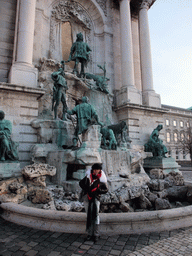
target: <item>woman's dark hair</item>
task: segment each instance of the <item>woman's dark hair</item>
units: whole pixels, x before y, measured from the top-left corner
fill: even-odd
[[[93,163],[92,170],[102,170],[102,164],[96,163],[94,165]]]

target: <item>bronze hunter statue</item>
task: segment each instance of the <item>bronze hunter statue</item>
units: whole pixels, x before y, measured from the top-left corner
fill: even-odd
[[[51,76],[51,77],[54,82],[53,90],[52,107],[52,111],[54,111],[54,118],[57,119],[58,115],[58,107],[61,101],[63,105],[63,114],[62,119],[65,120],[66,120],[65,114],[67,113],[66,93],[66,91],[68,88],[67,83],[65,79],[64,65],[64,61],[62,61],[61,64],[62,64],[62,68],[59,68],[58,71],[52,73]]]
[[[78,33],[76,36],[76,42],[74,42],[71,48],[70,55],[68,61],[68,62],[72,60],[73,61],[75,61],[75,63],[74,67],[73,72],[80,77],[84,77],[85,76],[85,72],[84,70],[87,65],[87,64],[89,61],[89,55],[92,50],[90,48],[86,42],[83,42],[83,37],[82,33]],[[81,70],[79,75],[78,70],[77,68],[79,63],[81,63]]]
[[[88,103],[88,97],[84,96],[83,98],[82,96],[82,103],[81,103],[73,108],[70,112],[68,109],[67,113],[70,115],[74,115],[74,113],[77,117],[77,124],[75,129],[74,140],[73,139],[74,145],[75,145],[78,139],[78,135],[82,134],[83,133],[87,130],[90,125],[94,124],[94,122],[98,123],[99,125],[103,125],[99,122],[98,117],[98,116],[94,108],[91,104]]]

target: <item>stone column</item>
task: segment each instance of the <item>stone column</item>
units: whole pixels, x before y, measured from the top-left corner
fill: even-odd
[[[137,104],[141,104],[141,95],[140,93],[136,88],[135,86],[134,71],[133,52],[132,39],[131,16],[130,7],[130,0],[120,0],[120,21],[121,39],[120,37],[121,43],[121,61],[122,87],[119,95],[117,95],[117,105],[121,105],[128,102]]]
[[[37,87],[37,77],[38,73],[36,67],[35,69],[32,63],[33,53],[34,30],[35,20],[35,14],[36,0],[20,0],[19,11],[19,18],[17,36],[16,56],[15,61],[12,66],[10,71],[9,78],[9,82],[13,84],[18,84],[30,87]]]
[[[142,81],[143,97],[143,104],[146,105],[155,107],[159,107],[161,106],[160,99],[160,95],[156,94],[153,88],[153,81],[152,64],[151,49],[150,40],[150,36],[148,18],[148,10],[151,5],[154,1],[155,0],[143,0],[140,7],[139,16],[139,25],[140,43],[140,47],[141,69],[141,77]]]
[[[134,72],[133,55],[132,36],[131,22],[130,5],[130,0],[121,0],[120,3],[120,20],[121,40],[121,55],[122,71],[121,69],[122,75],[122,86],[125,87],[130,86],[134,86],[135,83],[134,78]]]

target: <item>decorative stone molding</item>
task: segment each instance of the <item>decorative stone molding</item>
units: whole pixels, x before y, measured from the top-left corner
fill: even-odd
[[[107,11],[106,0],[97,0],[95,1],[99,4],[105,15],[106,17],[107,15]]]
[[[58,5],[53,7],[52,16],[53,17],[59,22],[72,21],[82,25],[85,29],[91,29],[92,25],[91,19],[90,18],[82,6],[76,2],[72,1],[62,0]]]
[[[143,0],[140,6],[140,9],[145,9],[143,8],[148,9],[151,7],[151,6],[156,0]]]
[[[61,67],[61,64],[60,63],[55,61],[55,60],[45,58],[45,57],[41,58],[39,60],[39,65],[36,65],[36,68],[40,71],[38,72],[47,71],[53,72],[57,70]]]

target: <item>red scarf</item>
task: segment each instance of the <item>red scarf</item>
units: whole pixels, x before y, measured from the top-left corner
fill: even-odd
[[[96,178],[93,178],[93,175],[91,172],[90,176],[91,180],[91,184],[96,180],[100,179],[102,174],[102,172],[101,172],[96,176],[94,175]],[[93,188],[91,191],[91,193],[95,191],[99,188],[99,184],[98,183],[97,187]],[[92,196],[91,198],[87,192],[88,199],[91,200],[92,198]]]

